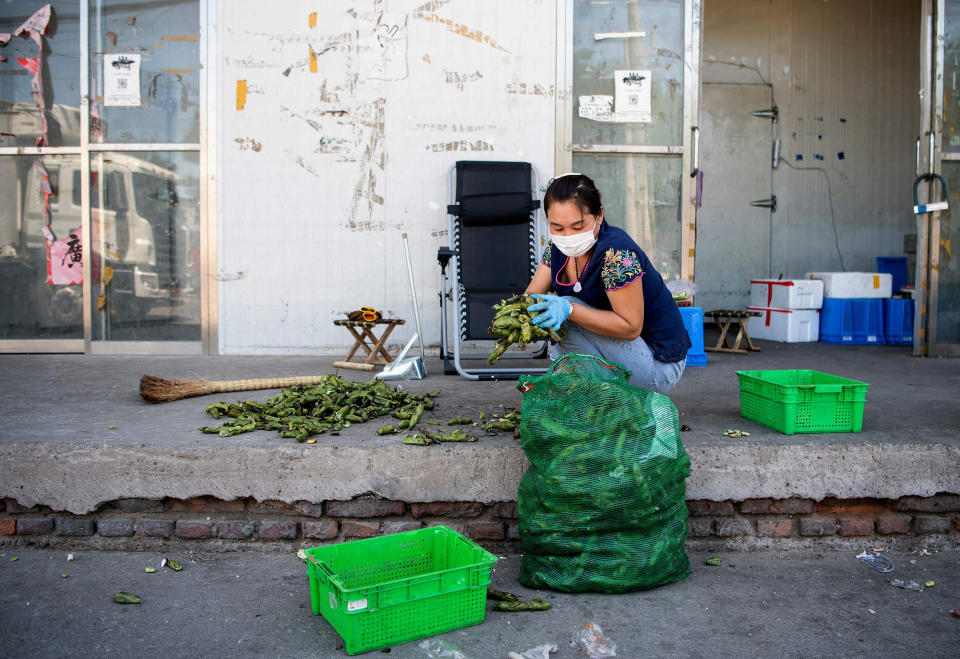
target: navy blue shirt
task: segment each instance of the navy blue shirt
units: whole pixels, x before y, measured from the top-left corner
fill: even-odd
[[[600,229],[593,253],[580,276],[581,291],[574,292],[574,282],[561,281],[561,274],[569,258],[550,242],[541,263],[550,266],[554,291],[557,295],[574,297],[598,309],[613,310],[607,292],[624,286],[642,277],[644,304],[644,320],[641,336],[650,348],[656,360],[666,363],[678,362],[685,358],[687,351],[692,345],[679,310],[669,290],[647,256],[625,231],[604,221]]]

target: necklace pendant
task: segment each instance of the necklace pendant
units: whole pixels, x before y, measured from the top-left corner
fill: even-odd
[[[578,293],[582,291],[582,287],[579,281],[578,281],[574,284],[573,289],[574,293]]]

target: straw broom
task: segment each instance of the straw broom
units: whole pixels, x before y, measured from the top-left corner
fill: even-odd
[[[154,403],[166,402],[191,397],[217,393],[280,388],[298,385],[309,385],[321,383],[330,376],[311,376],[220,381],[190,380],[169,380],[149,375],[143,375],[140,382],[140,394],[144,400]]]

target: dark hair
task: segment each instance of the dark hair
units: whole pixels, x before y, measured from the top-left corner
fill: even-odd
[[[545,192],[543,202],[544,213],[548,212],[550,206],[554,203],[564,203],[572,201],[584,213],[595,216],[599,215],[601,208],[601,196],[592,179],[585,175],[577,173],[578,174],[565,174],[555,178],[550,181]]]

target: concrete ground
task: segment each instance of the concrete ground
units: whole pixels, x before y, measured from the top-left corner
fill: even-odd
[[[960,640],[960,620],[949,612],[960,607],[960,551],[887,553],[895,571],[882,575],[857,560],[855,551],[821,553],[779,552],[723,553],[720,568],[704,565],[710,554],[690,553],[692,573],[686,580],[650,591],[619,595],[577,594],[527,590],[518,583],[520,556],[502,556],[491,572],[493,587],[530,599],[541,596],[553,604],[547,612],[507,613],[493,611],[490,601],[482,624],[432,637],[424,649],[417,640],[390,648],[388,656],[406,659],[437,657],[503,658],[547,643],[558,646],[554,659],[591,656],[571,642],[587,622],[597,623],[620,657],[924,657],[928,659],[955,657]],[[322,617],[311,615],[305,566],[293,555],[77,552],[72,562],[63,551],[24,549],[0,552],[0,655],[10,657],[138,656],[143,658],[216,657],[346,657],[341,638]],[[891,586],[889,578],[936,583],[920,592]],[[111,600],[118,590],[138,594],[143,605],[119,605]],[[178,560],[185,567],[178,573],[159,566],[163,555]],[[431,642],[435,652],[446,648],[451,654],[428,654]],[[157,573],[144,573],[147,566],[156,567]],[[384,656],[377,650],[365,656]]]
[[[142,374],[178,379],[223,380],[331,373],[334,357],[16,355],[0,354],[0,496],[82,514],[111,499],[212,496],[227,500],[242,497],[296,501],[346,500],[366,492],[404,501],[512,501],[526,462],[518,440],[505,434],[481,434],[479,442],[427,447],[403,446],[399,436],[376,436],[380,420],[353,426],[308,446],[263,430],[230,438],[202,434],[196,429],[213,421],[203,410],[211,401],[264,400],[275,392],[269,390],[210,395],[160,404],[145,403],[137,393]],[[708,367],[690,367],[670,396],[689,430],[681,435],[693,465],[687,484],[687,499],[806,498],[931,496],[939,492],[960,493],[960,414],[956,414],[960,375],[959,360],[914,358],[909,347],[758,343],[764,350],[742,355],[708,353]],[[741,417],[736,370],[813,369],[869,383],[862,432],[785,435]],[[521,396],[515,381],[479,382],[443,375],[439,359],[427,360],[428,378],[401,384],[414,392],[440,391],[436,409],[425,415],[442,421],[461,414],[472,417],[516,406]],[[732,440],[721,433],[730,428],[747,430],[751,436]],[[369,372],[339,371],[348,379],[369,379]]]

